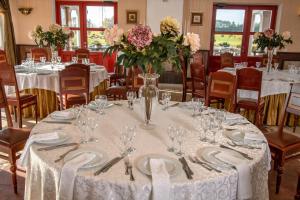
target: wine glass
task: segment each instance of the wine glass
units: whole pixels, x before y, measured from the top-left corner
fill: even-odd
[[[193,110],[193,112],[192,116],[195,117],[197,113],[197,111],[199,108],[200,103],[200,99],[198,98],[192,98],[191,102],[192,104]]]
[[[60,56],[56,56],[58,57],[56,58],[59,65],[61,64],[61,57]]]
[[[260,68],[261,64],[261,62],[256,62],[256,68]]]
[[[107,96],[105,95],[98,95],[95,97],[95,101],[97,105],[97,109],[98,111],[101,115],[105,114],[104,109],[106,107],[107,103]]]
[[[56,66],[56,59],[57,58],[53,57],[51,59],[51,67],[53,71],[55,64]]]
[[[72,63],[74,64],[78,62],[78,58],[74,56],[73,58],[72,56]]]
[[[91,117],[89,114],[87,124],[90,130],[90,133],[93,134],[95,129],[97,128],[99,124],[98,125],[98,121],[95,117]],[[98,138],[91,136],[89,138],[89,142],[97,142],[99,141]]]
[[[179,146],[179,151],[175,154],[178,156],[183,156],[184,154],[183,150],[182,152],[182,147],[184,139],[185,139],[186,131],[183,127],[179,127],[176,132],[176,140]]]
[[[171,145],[168,149],[169,152],[175,152],[176,149],[175,148],[174,142],[176,135],[176,128],[174,126],[170,125],[168,127],[167,133],[168,131],[168,135],[171,141]]]
[[[120,139],[122,147],[122,151],[121,155],[123,155],[124,156],[129,154],[135,150],[135,148],[133,146],[133,141],[136,135],[136,126],[125,126],[121,129],[123,130],[120,132],[119,140]]]
[[[134,107],[133,106],[133,102],[136,97],[136,93],[133,91],[127,91],[126,95],[127,97],[128,102],[128,106],[132,111]]]

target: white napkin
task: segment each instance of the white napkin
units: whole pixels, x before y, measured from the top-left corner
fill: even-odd
[[[253,132],[245,132],[244,141],[244,143],[248,143],[259,142],[263,142],[265,141],[265,137],[261,134]]]
[[[25,146],[23,150],[23,152],[18,161],[18,165],[23,166],[21,167],[26,167],[28,163],[29,156],[30,150],[30,146],[35,142],[50,140],[58,139],[59,138],[59,134],[56,132],[48,132],[50,133],[40,134],[36,134],[31,136],[27,141]]]
[[[251,199],[252,197],[252,186],[251,173],[250,168],[246,161],[235,157],[233,156],[229,153],[223,151],[215,155],[216,159],[217,157],[218,159],[235,166],[237,170],[238,174],[238,184],[237,195],[238,199],[242,200],[243,199]]]
[[[170,177],[166,169],[166,167],[164,161],[161,159],[150,159],[150,165],[152,177],[152,189],[153,187],[152,195],[152,199],[155,200],[167,200],[169,199],[171,187],[170,182]]]
[[[73,114],[71,112],[67,111],[56,111],[52,113],[51,116],[55,118],[68,119],[72,118],[73,116]]]
[[[74,183],[78,169],[92,161],[96,156],[95,154],[91,153],[83,153],[78,156],[67,162],[62,168],[59,184],[59,199],[62,200],[72,200],[73,198]]]
[[[231,113],[227,113],[226,116],[226,120],[231,120],[244,119],[244,117],[239,114]]]

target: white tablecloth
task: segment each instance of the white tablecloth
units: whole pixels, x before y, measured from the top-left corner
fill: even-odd
[[[41,75],[38,73],[29,73],[25,72],[19,74],[17,69],[16,71],[16,75],[18,83],[19,90],[36,88],[39,89],[43,89],[47,90],[54,91],[59,94],[59,79],[58,70],[62,70],[64,67],[64,65],[59,65],[55,67],[52,70],[51,65],[45,65],[41,66],[37,66],[37,72],[42,72],[49,71],[53,73],[45,75]],[[108,74],[107,71],[104,66],[100,66],[94,65],[96,66],[91,66],[90,79],[90,92],[93,92],[94,88],[94,87],[98,86],[101,82],[108,78]]]
[[[261,97],[280,94],[289,93],[290,87],[290,83],[295,82],[300,82],[300,74],[291,74],[287,71],[286,70],[282,71],[272,71],[268,73],[267,73],[265,68],[258,69],[263,71],[263,77],[261,91]],[[248,98],[257,99],[257,92],[246,91],[244,90],[242,91],[238,91],[238,96],[242,98]],[[235,75],[236,72],[234,68],[225,68],[219,71],[224,71],[229,72]]]
[[[99,124],[98,129],[94,131],[93,136],[99,138],[99,142],[81,145],[91,145],[97,152],[97,149],[105,151],[110,159],[119,155],[119,135],[124,125],[137,125],[137,134],[133,144],[136,150],[131,156],[133,160],[143,155],[155,153],[177,158],[174,154],[167,151],[167,147],[170,143],[167,132],[167,128],[170,124],[184,127],[189,131],[188,135],[184,142],[183,149],[186,155],[194,153],[201,147],[208,146],[211,144],[200,142],[193,124],[193,119],[191,116],[191,111],[176,107],[171,108],[167,111],[162,111],[160,104],[155,107],[152,117],[155,128],[152,130],[146,130],[138,126],[143,123],[143,116],[139,104],[134,104],[134,110],[132,111],[127,108],[127,102],[124,102],[123,106],[114,106],[106,109],[106,114],[98,116],[94,111],[90,114],[97,117]],[[120,161],[107,172],[96,176],[92,176],[96,169],[85,171],[80,171],[75,179],[74,196],[74,200],[85,199],[93,200],[106,199],[112,199],[116,200],[127,199],[143,200],[151,199],[151,194],[152,186],[150,177],[143,174],[134,166],[133,171],[135,178],[135,182],[129,181],[129,177],[124,174],[125,171],[124,162]],[[224,171],[223,173],[210,172],[198,165],[188,162],[191,168],[194,173],[193,180],[188,180],[183,171],[171,179],[171,199],[192,200],[215,200],[219,199],[226,200],[232,200],[237,198],[237,180],[238,176],[235,170]],[[36,144],[32,146],[30,153],[30,163],[27,169],[26,178],[25,199],[53,200],[57,197],[58,189],[58,182],[63,163],[54,163],[54,160],[58,158],[67,149],[58,149],[47,152],[36,150],[42,146]],[[254,150],[239,148],[239,150],[247,153],[255,159],[249,163],[251,169],[253,192],[253,199],[260,200],[264,200],[269,199],[268,188],[268,168],[270,160],[268,156],[269,150],[267,145],[263,144],[262,149]],[[81,133],[75,125],[69,125],[49,124],[41,122],[31,132],[41,134],[60,127],[71,136],[73,141],[78,141]],[[219,133],[217,135],[217,142],[225,144],[228,140]],[[260,132],[254,125],[250,124],[245,126],[249,129]]]

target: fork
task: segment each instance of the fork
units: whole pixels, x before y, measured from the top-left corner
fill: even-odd
[[[56,163],[65,158],[66,155],[73,151],[77,150],[79,147],[79,145],[76,145],[76,146],[64,153],[65,154],[60,155],[60,157],[54,161]]]

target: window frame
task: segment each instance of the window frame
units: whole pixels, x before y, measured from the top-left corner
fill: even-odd
[[[214,57],[219,57],[219,55],[214,55],[214,46],[215,34],[232,35],[242,35],[241,52],[240,56],[236,56],[234,57],[239,57],[243,60],[247,59],[247,57],[262,57],[259,55],[253,55],[255,56],[249,55],[248,49],[249,51],[249,44],[250,36],[254,35],[255,32],[251,32],[251,22],[253,10],[271,10],[272,14],[270,26],[271,29],[275,29],[276,22],[277,12],[278,7],[275,5],[261,5],[263,6],[257,5],[223,5],[221,6],[217,4],[214,4],[213,9],[212,21],[211,40],[210,48],[211,50],[210,55]],[[243,32],[219,32],[215,31],[217,9],[228,9],[245,10],[244,22],[243,27]]]
[[[114,9],[114,24],[118,24],[118,3],[116,2],[103,2],[83,1],[64,1],[56,0],[56,22],[61,25],[61,14],[60,7],[63,5],[67,5],[72,6],[70,5],[78,6],[79,8],[79,27],[69,27],[71,31],[72,30],[79,30],[80,32],[80,47],[78,48],[87,48],[88,50],[88,43],[87,32],[90,31],[103,31],[106,29],[102,27],[98,28],[88,28],[87,25],[87,16],[86,12],[87,10],[87,6],[106,6],[113,7]]]

